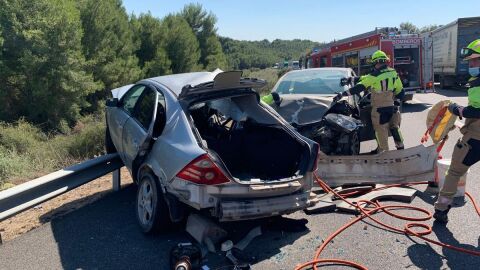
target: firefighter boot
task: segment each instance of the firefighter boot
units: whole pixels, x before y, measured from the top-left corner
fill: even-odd
[[[401,133],[399,129],[400,128],[391,128],[390,131],[394,139],[395,145],[397,150],[403,150],[404,148],[403,138]]]
[[[445,210],[441,210],[435,209],[433,216],[435,218],[435,222],[446,224],[448,221],[448,213],[451,207],[452,206],[447,206],[449,207]]]

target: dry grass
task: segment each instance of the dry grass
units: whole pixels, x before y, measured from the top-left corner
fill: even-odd
[[[0,123],[0,190],[10,187],[13,184],[18,184],[73,164],[80,161],[94,157],[96,155],[103,153],[104,145],[105,120],[103,115],[91,115],[82,118],[74,128],[70,129],[64,134],[47,134],[37,127],[23,120],[17,122],[12,124]]]
[[[244,70],[243,72],[243,76],[246,77],[251,77],[256,78],[263,79],[267,81],[267,86],[259,90],[262,92],[259,94],[264,95],[270,93],[270,92],[278,80],[279,78],[279,74],[280,70],[278,69],[268,68],[266,69],[256,69]]]

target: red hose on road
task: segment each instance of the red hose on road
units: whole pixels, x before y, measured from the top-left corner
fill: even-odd
[[[374,202],[365,200],[360,200],[355,204],[350,203],[346,198],[334,191],[315,174],[314,175],[315,179],[319,185],[326,193],[331,192],[344,201],[359,210],[363,214],[347,223],[329,236],[317,250],[314,259],[296,267],[295,270],[299,270],[308,267],[313,267],[314,270],[317,270],[319,264],[337,264],[363,270],[368,270],[365,266],[352,261],[337,259],[320,259],[320,255],[326,247],[334,238],[357,222],[367,218],[384,227],[392,231],[402,233],[420,238],[426,241],[443,247],[452,249],[461,252],[476,256],[480,256],[480,252],[461,248],[448,244],[443,243],[424,237],[432,232],[432,228],[428,225],[421,223],[417,221],[425,221],[431,219],[432,214],[427,210],[417,207],[402,205],[382,205],[378,202]],[[384,223],[372,216],[379,212],[383,212],[396,218],[415,222],[406,223],[403,229],[394,227]],[[415,218],[392,213],[389,209],[407,209],[421,212],[427,215],[425,217]],[[371,190],[377,190],[397,186],[410,186],[422,184],[426,184],[429,182],[416,182],[407,184],[396,184],[378,188]],[[470,198],[477,213],[480,218],[480,209],[471,195],[466,192],[466,195]],[[370,210],[366,210],[358,205],[362,204],[372,205],[375,207]],[[423,228],[423,231],[414,231],[413,228]]]

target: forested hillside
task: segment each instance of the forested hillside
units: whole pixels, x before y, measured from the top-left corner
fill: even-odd
[[[319,44],[313,41],[296,39],[294,40],[282,40],[276,39],[271,42],[267,40],[257,41],[246,41],[236,40],[221,36],[220,41],[222,45],[224,53],[227,55],[228,63],[232,68],[238,69],[259,68],[263,69],[271,66],[275,63],[285,60],[298,60],[302,54],[304,54],[308,51]]]
[[[207,69],[211,70],[217,67],[227,68],[227,62],[215,29],[216,17],[195,4],[187,5],[180,12],[171,14],[163,18],[156,18],[149,14],[142,14],[138,16],[128,16],[120,0],[41,0],[35,1],[15,0],[13,1],[0,1],[0,62],[2,66],[0,70],[0,104],[0,120],[10,122],[23,118],[48,130],[72,127],[80,115],[96,111],[111,89],[130,83],[145,77]]]

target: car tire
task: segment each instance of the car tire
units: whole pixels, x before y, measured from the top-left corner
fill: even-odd
[[[170,217],[168,207],[163,196],[160,185],[155,176],[148,172],[147,172],[142,175],[138,186],[136,200],[136,212],[137,220],[144,234],[153,234],[170,228],[172,223]]]
[[[350,136],[350,143],[351,141],[350,151],[351,155],[359,155],[360,153],[360,144],[361,146],[360,137],[360,133],[357,129],[356,131],[353,131]]]
[[[107,125],[105,132],[105,149],[107,154],[116,153],[117,151],[117,150],[111,138],[110,132],[108,127]]]

